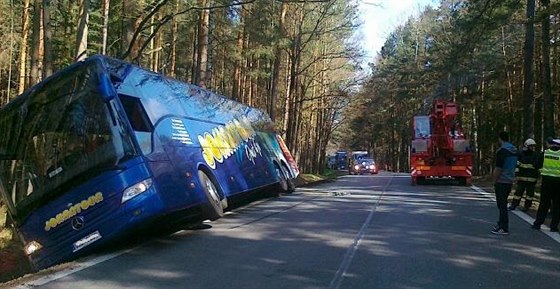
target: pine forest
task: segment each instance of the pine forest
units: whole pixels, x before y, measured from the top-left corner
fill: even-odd
[[[546,138],[557,135],[560,73],[560,50],[556,40],[560,38],[560,0],[441,0],[435,8],[426,7],[397,27],[387,36],[383,47],[373,59],[367,59],[360,43],[363,35],[357,0],[8,0],[0,0],[0,97],[0,104],[5,104],[52,73],[88,56],[102,54],[128,61],[161,74],[203,87],[240,102],[265,110],[275,123],[303,172],[320,173],[326,166],[326,156],[337,150],[371,150],[379,163],[396,171],[408,172],[408,153],[412,136],[411,120],[414,115],[427,114],[434,99],[453,100],[459,105],[462,126],[475,151],[474,174],[485,175],[492,171],[498,132],[505,130],[510,132],[513,143],[519,145],[530,135],[541,146]]]

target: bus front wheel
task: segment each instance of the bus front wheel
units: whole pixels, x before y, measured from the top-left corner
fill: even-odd
[[[218,187],[214,181],[204,171],[200,170],[198,172],[200,182],[203,190],[206,196],[207,200],[203,210],[204,217],[212,221],[223,217],[224,213],[224,208],[220,193]]]

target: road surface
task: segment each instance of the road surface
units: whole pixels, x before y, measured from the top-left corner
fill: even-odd
[[[403,288],[560,288],[560,234],[531,230],[529,217],[520,212],[510,213],[510,236],[497,236],[489,233],[498,218],[498,211],[491,195],[473,187],[435,185],[411,186],[409,175],[382,172],[374,176],[344,176],[332,182],[297,189],[295,193],[258,201],[229,213],[223,218],[211,223],[212,229],[192,231],[187,230],[156,238],[123,250],[89,258],[63,266],[51,272],[46,272],[0,286],[14,288],[226,288],[230,289],[343,288]]]

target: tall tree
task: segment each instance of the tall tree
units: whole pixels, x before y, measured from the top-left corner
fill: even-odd
[[[208,55],[209,28],[210,16],[210,12],[211,0],[198,0],[197,2],[199,7],[201,8],[200,13],[198,25],[197,50],[197,55],[196,64],[197,70],[195,76],[194,82],[198,85],[204,88],[207,83]]]
[[[542,28],[541,37],[542,61],[542,67],[541,71],[542,75],[542,91],[543,89],[542,106],[538,106],[543,109],[543,133],[537,140],[545,141],[543,137],[555,136],[554,113],[555,101],[552,93],[551,74],[550,49],[550,0],[540,0],[542,14],[540,15]],[[536,119],[537,122],[540,122],[540,119]]]
[[[82,0],[80,7],[80,15],[78,28],[76,40],[76,48],[75,59],[78,61],[85,59],[87,57],[88,39],[88,29],[90,0]]]
[[[103,21],[102,30],[102,48],[101,53],[103,54],[107,54],[107,47],[108,31],[109,17],[109,13],[111,2],[110,0],[103,0],[102,3],[102,17]]]
[[[282,2],[280,11],[280,15],[279,22],[277,30],[277,37],[274,49],[275,49],[275,55],[273,69],[272,83],[270,91],[270,102],[268,112],[272,120],[275,121],[276,117],[276,108],[279,90],[280,76],[280,71],[283,54],[283,41],[285,32],[284,29],[285,29],[284,24],[286,16],[287,10],[287,2]]]
[[[50,0],[43,0],[43,12],[42,16],[43,40],[43,78],[47,77],[51,75],[53,71],[53,62],[52,39],[51,17],[52,5],[51,7],[52,1]]]
[[[534,72],[533,68],[534,56],[534,30],[535,8],[535,0],[527,0],[526,15],[525,29],[526,37],[525,35],[523,71],[524,75],[523,88],[523,105],[524,109],[523,122],[523,133],[525,137],[533,136],[534,132],[533,125],[533,111],[534,105],[533,101],[534,95]]]
[[[19,77],[18,94],[22,94],[26,87],[27,77],[27,65],[26,67],[27,62],[28,40],[30,21],[30,0],[24,0],[23,6],[22,21],[22,27],[20,47],[19,56]]]
[[[44,34],[43,25],[42,0],[35,0],[33,7],[33,14],[32,37],[31,45],[30,78],[30,83],[33,84],[38,83],[42,79],[43,73],[43,54],[44,50],[43,41]]]

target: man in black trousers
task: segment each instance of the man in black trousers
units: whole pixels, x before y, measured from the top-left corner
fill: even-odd
[[[496,159],[494,173],[494,187],[497,206],[499,210],[499,220],[496,226],[492,229],[491,233],[499,235],[509,235],[509,224],[507,204],[508,196],[512,188],[513,183],[515,179],[515,170],[517,163],[517,148],[509,142],[509,134],[504,131],[499,134],[500,147],[496,153]]]
[[[544,222],[550,207],[552,206],[550,228],[551,232],[558,232],[558,227],[560,219],[560,194],[558,190],[560,187],[560,139],[555,139],[549,138],[547,142],[549,147],[544,152],[541,159],[542,165],[541,173],[542,179],[540,201],[535,220],[531,228],[539,229]]]

